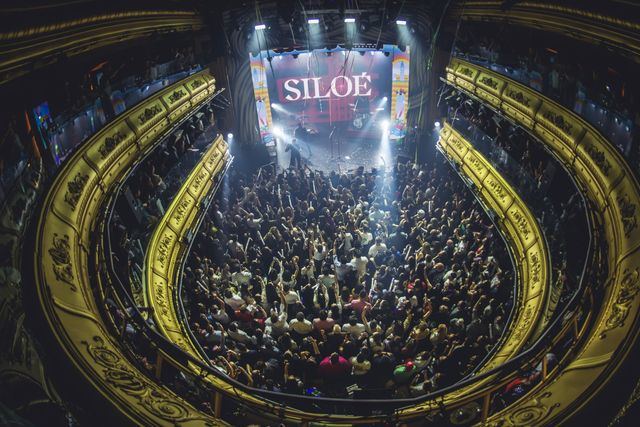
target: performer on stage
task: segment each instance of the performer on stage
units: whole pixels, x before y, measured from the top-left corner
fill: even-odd
[[[284,151],[291,151],[290,166],[292,168],[302,168],[302,158],[298,146],[296,138],[293,138]]]
[[[307,137],[309,136],[309,132],[303,125],[301,121],[298,124],[297,128],[295,129],[294,134],[295,138],[300,140],[302,141],[306,141]]]

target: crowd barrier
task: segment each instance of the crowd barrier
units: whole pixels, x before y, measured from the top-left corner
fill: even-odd
[[[447,67],[446,81],[455,87],[481,100],[536,136],[547,148],[575,177],[582,190],[591,202],[602,223],[604,238],[608,245],[606,264],[608,276],[601,285],[604,296],[595,324],[589,332],[589,339],[579,350],[573,360],[557,376],[556,380],[541,385],[522,401],[489,419],[491,425],[522,425],[520,416],[524,413],[532,415],[527,424],[553,424],[565,419],[583,407],[600,391],[622,363],[636,341],[638,333],[638,314],[640,307],[640,230],[638,226],[640,187],[628,164],[610,143],[581,117],[531,89],[485,68],[454,58]]]
[[[34,282],[42,313],[51,330],[53,337],[78,373],[83,377],[113,410],[108,416],[143,425],[185,425],[220,424],[215,418],[198,410],[162,385],[150,379],[123,354],[119,340],[110,333],[100,311],[101,302],[96,301],[91,273],[101,268],[91,264],[94,256],[94,236],[92,232],[103,209],[105,201],[128,172],[186,117],[188,112],[197,109],[212,97],[215,90],[215,79],[205,71],[189,77],[165,89],[119,117],[75,150],[58,171],[42,203],[35,231],[33,262]]]

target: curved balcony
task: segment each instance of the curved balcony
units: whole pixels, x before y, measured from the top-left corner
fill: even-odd
[[[640,239],[637,208],[640,195],[638,183],[629,166],[611,144],[583,119],[533,90],[489,70],[454,58],[447,69],[447,82],[482,101],[529,131],[572,172],[585,195],[591,202],[593,212],[599,221],[603,238],[608,244],[603,261],[607,274],[603,280],[592,284],[592,291],[602,293],[602,303],[585,342],[576,348],[574,357],[558,372],[553,381],[543,383],[519,402],[492,416],[489,421],[518,426],[521,414],[530,415],[529,422],[537,424],[559,423],[585,406],[612,378],[623,363],[637,337],[638,331],[635,319],[640,308],[640,274],[638,270]]]
[[[41,206],[32,242],[33,258],[25,261],[34,271],[33,280],[41,318],[48,324],[51,334],[43,339],[55,345],[52,349],[68,360],[70,372],[74,372],[73,383],[88,386],[93,397],[99,399],[101,408],[110,408],[110,412],[103,412],[108,419],[144,424],[187,424],[216,423],[212,416],[200,412],[162,385],[147,378],[124,354],[120,342],[110,331],[101,314],[101,309],[94,296],[93,276],[95,257],[93,232],[101,214],[104,203],[130,169],[154,147],[191,108],[196,108],[213,94],[215,81],[206,71],[190,77],[166,89],[119,118],[77,149],[56,175]]]

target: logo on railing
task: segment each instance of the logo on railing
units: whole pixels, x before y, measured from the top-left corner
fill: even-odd
[[[77,291],[74,282],[74,276],[71,262],[69,237],[66,233],[61,237],[55,232],[53,236],[52,246],[48,251],[49,254],[53,262],[53,271],[56,279],[69,285],[72,291]]]
[[[606,158],[604,151],[599,150],[592,144],[588,144],[586,147],[586,151],[590,156],[595,164],[601,169],[605,176],[609,177],[609,172],[611,168],[611,164]]]
[[[161,282],[156,282],[155,286],[156,290],[155,296],[156,308],[156,313],[159,306],[160,312],[164,317],[168,317],[169,312],[169,308],[165,291],[165,285]]]
[[[628,195],[624,195],[622,196],[618,196],[616,200],[620,208],[622,218],[625,237],[628,238],[632,231],[637,228],[638,224],[637,225],[636,210],[636,205],[632,203]]]
[[[112,136],[105,138],[104,143],[98,150],[101,155],[102,160],[105,160],[118,144],[126,138],[125,134],[120,131],[116,131]]]
[[[171,104],[175,103],[176,102],[187,95],[185,91],[181,89],[174,91],[168,98]]]
[[[158,105],[153,105],[153,106],[149,108],[145,108],[145,109],[142,113],[137,116],[139,122],[142,126],[145,123],[150,120],[158,114],[162,112]]]
[[[87,174],[81,174],[79,171],[72,180],[67,183],[67,190],[64,197],[64,201],[70,206],[72,211],[75,211],[78,202],[80,198],[86,184],[89,178]]]
[[[482,163],[478,158],[473,155],[469,155],[468,160],[475,169],[475,170],[479,172],[484,170],[485,169],[483,164]]]

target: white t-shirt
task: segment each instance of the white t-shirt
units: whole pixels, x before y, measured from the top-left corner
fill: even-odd
[[[289,328],[294,331],[301,335],[305,335],[309,334],[313,330],[313,326],[311,322],[305,318],[301,321],[294,319],[289,322]]]
[[[327,275],[323,274],[318,277],[318,282],[322,285],[327,288],[331,286],[335,281],[335,276],[331,274]]]
[[[291,290],[286,294],[285,295],[285,300],[288,305],[293,304],[300,300],[299,296],[295,291]]]
[[[368,259],[366,256],[361,256],[359,257],[354,257],[351,261],[352,264],[355,265],[359,277],[365,276]]]
[[[353,237],[350,233],[345,233],[343,241],[344,241],[344,248],[346,252],[348,252],[352,249],[352,245]]]
[[[380,252],[386,251],[388,249],[387,248],[386,244],[382,243],[379,244],[377,243],[372,246],[369,249],[368,253],[369,257],[373,258]]]
[[[243,271],[233,273],[232,276],[232,282],[236,283],[238,285],[247,284],[250,280],[252,276],[250,272],[246,270],[241,270]]]
[[[283,312],[278,316],[278,320],[273,324],[270,317],[266,319],[265,324],[265,332],[270,335],[277,337],[285,333],[289,329],[289,325],[286,321],[287,316],[285,312]]]
[[[245,305],[245,301],[238,295],[234,293],[231,297],[227,298],[224,299],[224,302],[228,305],[234,310],[238,310],[241,306]]]
[[[360,232],[361,240],[363,245],[365,246],[369,244],[373,239],[373,236],[371,232]]]
[[[359,337],[362,332],[366,331],[366,326],[361,323],[356,323],[354,326],[348,323],[344,325],[343,324],[342,330],[343,332],[348,333],[350,334],[352,338],[356,339]]]

